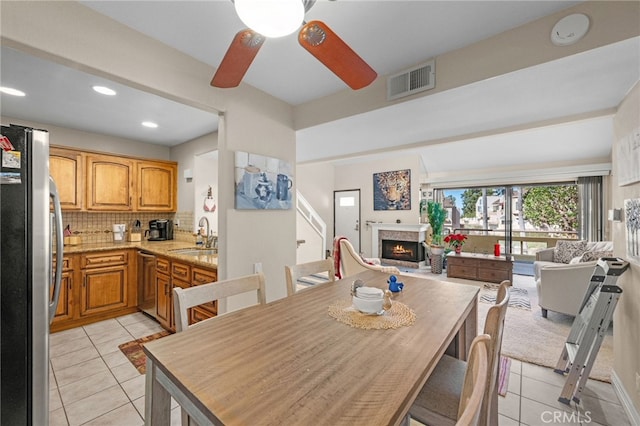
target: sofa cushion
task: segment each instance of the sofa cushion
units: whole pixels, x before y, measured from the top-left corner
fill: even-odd
[[[586,241],[570,241],[562,240],[557,242],[554,251],[554,262],[563,263],[567,264],[575,257],[582,255],[586,251],[587,243]]]
[[[586,251],[580,258],[580,262],[586,262],[595,261],[603,257],[613,257],[613,252],[611,251]]]

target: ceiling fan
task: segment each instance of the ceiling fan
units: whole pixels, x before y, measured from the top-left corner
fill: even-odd
[[[259,25],[252,16],[245,16],[251,12],[261,19],[270,14],[274,15],[275,19],[281,18],[286,13],[278,8],[286,3],[296,9],[288,29],[283,30],[278,36],[289,34],[300,28],[298,38],[299,44],[315,57],[347,84],[351,88],[355,90],[365,87],[376,79],[377,73],[334,32],[323,22],[316,20],[304,23],[304,15],[314,4],[316,0],[233,0],[236,10],[243,23],[249,27],[238,32],[231,43],[211,82],[211,86],[222,88],[229,88],[238,86],[266,38],[270,36],[269,29],[259,29]]]

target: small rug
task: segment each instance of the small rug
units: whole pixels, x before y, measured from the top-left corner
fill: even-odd
[[[508,389],[508,383],[510,375],[511,359],[507,357],[501,356],[500,359],[499,371],[498,384],[498,394],[501,396],[506,396]]]
[[[129,360],[141,375],[146,373],[146,357],[143,351],[143,344],[164,337],[171,334],[169,331],[164,330],[158,333],[128,342],[119,345],[119,348],[122,352]]]
[[[510,297],[508,306],[514,308],[529,310],[531,310],[531,306],[527,290],[525,289],[511,286],[509,290]],[[495,304],[498,285],[496,284],[485,283],[480,295],[480,301],[491,304]]]

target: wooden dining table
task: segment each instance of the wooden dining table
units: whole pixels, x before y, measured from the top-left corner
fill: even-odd
[[[201,426],[210,424],[241,425],[389,425],[402,423],[419,391],[444,353],[466,359],[471,342],[477,333],[477,306],[479,287],[405,275],[397,277],[405,284],[403,290],[393,295],[393,302],[401,302],[415,312],[415,322],[411,325],[388,329],[361,329],[341,322],[328,314],[329,305],[350,299],[351,284],[356,279],[362,279],[366,286],[387,289],[389,275],[378,271],[367,271],[338,281],[319,285],[265,305],[257,305],[213,318],[185,331],[145,344],[144,351],[147,357],[145,424],[155,426],[170,425],[171,396]]]

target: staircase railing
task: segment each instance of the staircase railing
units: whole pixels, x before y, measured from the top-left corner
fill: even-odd
[[[323,259],[325,254],[326,240],[326,224],[319,215],[302,195],[299,191],[296,191],[297,197],[297,211],[301,214],[314,230],[321,238],[322,242],[321,249],[321,259]]]

